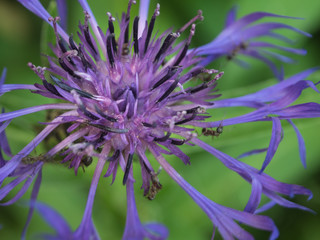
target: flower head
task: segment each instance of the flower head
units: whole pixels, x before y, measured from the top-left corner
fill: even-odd
[[[249,27],[247,25],[263,17],[276,15],[264,13],[254,13],[234,22],[234,11],[229,15],[226,29],[209,45],[193,50],[189,50],[190,43],[195,34],[196,23],[204,19],[201,11],[183,26],[175,31],[168,30],[159,35],[153,33],[156,20],[160,12],[160,4],[156,6],[150,21],[146,21],[148,1],[143,1],[140,6],[140,16],[131,17],[131,9],[136,1],[129,0],[127,11],[121,15],[118,28],[114,25],[115,19],[111,13],[107,12],[108,28],[105,32],[99,27],[87,2],[83,0],[78,0],[84,11],[84,23],[79,25],[78,42],[72,35],[68,35],[59,24],[59,17],[52,18],[38,0],[18,0],[27,8],[53,26],[57,44],[52,49],[55,56],[48,56],[49,67],[37,67],[31,63],[27,64],[41,80],[43,84],[25,85],[3,85],[3,76],[0,83],[0,93],[21,89],[28,89],[47,98],[58,99],[64,103],[46,104],[1,114],[1,147],[7,155],[12,156],[3,132],[12,119],[38,111],[54,109],[62,112],[48,122],[44,123],[45,127],[26,147],[8,161],[0,158],[0,182],[11,177],[17,178],[0,189],[0,199],[6,196],[19,182],[26,180],[25,185],[18,196],[9,202],[12,203],[22,196],[36,175],[38,176],[35,184],[30,206],[29,223],[34,208],[38,209],[57,233],[56,238],[91,239],[100,239],[92,220],[92,211],[97,185],[103,173],[105,177],[113,175],[113,182],[116,177],[119,165],[123,172],[122,181],[127,190],[127,219],[123,239],[167,239],[168,230],[160,224],[142,224],[137,213],[133,191],[134,178],[132,169],[137,165],[141,168],[143,194],[152,200],[162,187],[151,159],[145,154],[149,150],[160,165],[204,211],[224,239],[254,239],[249,232],[241,228],[240,223],[259,229],[271,232],[270,239],[277,239],[278,231],[273,221],[269,217],[256,214],[262,194],[279,205],[307,210],[307,208],[292,202],[279,194],[291,197],[298,195],[313,196],[309,190],[301,186],[279,182],[263,172],[272,159],[282,139],[281,119],[285,119],[293,125],[298,136],[302,160],[305,165],[303,140],[298,130],[292,122],[291,118],[320,117],[320,108],[318,103],[307,103],[296,105],[291,105],[300,95],[303,90],[310,87],[318,92],[315,84],[304,80],[314,69],[304,72],[263,90],[237,98],[216,100],[221,95],[217,93],[216,86],[224,71],[203,68],[203,58],[197,55],[210,55],[214,57],[233,53],[234,45],[240,45],[246,40],[263,35],[279,36],[271,33],[274,28],[287,28],[298,31],[290,26],[279,24],[261,24]],[[252,185],[251,195],[243,211],[228,208],[207,198],[187,183],[165,159],[164,155],[174,155],[185,164],[190,164],[190,158],[180,149],[181,145],[198,146],[217,158],[228,168]],[[56,155],[62,156],[61,163],[67,163],[77,174],[79,167],[90,166],[93,161],[97,161],[89,192],[86,206],[82,220],[77,229],[73,232],[63,218],[50,208],[35,201],[41,181],[41,169],[46,162],[53,162]],[[258,121],[272,121],[272,133],[266,157],[260,170],[252,167],[224,153],[201,140],[195,128],[201,127],[203,136],[219,136],[225,126]],[[62,126],[66,130],[67,136],[43,155],[28,161],[30,152],[57,128]],[[242,106],[254,108],[252,112],[232,118],[216,121],[206,120],[211,116],[208,109],[225,107]],[[259,55],[257,47],[272,45],[251,43],[242,53],[267,61]],[[188,37],[180,42],[181,33],[189,31]],[[232,43],[228,37],[231,32],[237,41]],[[247,39],[241,39],[242,33],[246,33]],[[198,80],[203,74],[207,74],[204,80]],[[213,48],[220,48],[219,52],[212,51]],[[60,5],[60,12],[65,9]],[[103,170],[107,164],[109,169]],[[134,159],[139,160],[134,165]],[[257,153],[262,151],[252,150]]]

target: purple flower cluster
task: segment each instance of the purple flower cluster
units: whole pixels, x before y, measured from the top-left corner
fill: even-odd
[[[265,36],[286,40],[284,36],[274,33],[275,29],[286,28],[308,36],[308,34],[285,24],[270,22],[256,24],[257,20],[267,17],[286,17],[262,12],[253,13],[236,20],[236,10],[232,9],[228,16],[225,29],[212,42],[195,49],[188,49],[195,34],[196,22],[204,20],[201,11],[177,31],[168,30],[159,35],[154,33],[155,24],[160,11],[160,4],[156,6],[151,19],[147,21],[149,1],[140,1],[140,16],[131,17],[131,9],[136,1],[129,0],[127,11],[120,17],[118,29],[114,24],[115,18],[108,12],[108,28],[105,32],[98,25],[86,0],[78,0],[85,13],[84,23],[79,25],[78,40],[65,32],[65,14],[64,1],[57,1],[63,23],[59,26],[59,18],[50,16],[39,0],[18,0],[21,4],[52,26],[56,36],[56,44],[52,49],[56,56],[48,56],[49,67],[38,67],[29,63],[30,67],[43,82],[32,85],[4,84],[6,71],[1,75],[0,94],[19,89],[29,90],[46,98],[59,99],[61,103],[39,105],[0,115],[0,183],[6,182],[0,188],[0,200],[4,199],[20,182],[25,182],[16,196],[0,205],[10,205],[20,199],[34,181],[27,224],[22,235],[23,239],[34,210],[37,209],[44,218],[56,230],[56,236],[44,235],[49,239],[100,239],[92,220],[92,211],[96,189],[101,176],[116,178],[119,166],[123,172],[122,181],[127,191],[127,217],[123,239],[166,239],[170,233],[163,225],[155,223],[141,224],[135,204],[133,167],[141,167],[143,194],[152,200],[162,187],[152,161],[156,160],[168,174],[203,210],[224,239],[253,239],[252,235],[241,227],[242,224],[271,232],[270,239],[276,239],[279,233],[271,218],[258,214],[264,209],[275,204],[290,208],[310,210],[287,199],[297,195],[313,196],[309,190],[301,186],[280,182],[263,172],[274,156],[282,139],[281,119],[288,121],[293,127],[298,138],[301,161],[306,167],[306,152],[303,138],[291,119],[320,117],[320,105],[313,102],[294,104],[304,89],[311,88],[315,91],[320,92],[313,82],[304,79],[318,69],[309,69],[269,87],[248,95],[220,100],[216,87],[224,72],[204,67],[219,57],[236,58],[240,53],[263,61],[271,68],[277,78],[282,78],[282,73],[265,54],[287,62],[292,61],[288,57],[268,51],[263,48],[279,49],[297,54],[305,54],[304,50],[279,46],[266,42],[254,41],[256,37]],[[232,209],[216,203],[204,196],[183,179],[165,159],[165,155],[174,155],[186,165],[193,161],[180,149],[181,145],[198,146],[218,159],[227,167],[252,185],[251,195],[243,211]],[[42,167],[58,155],[63,156],[62,162],[67,164],[77,173],[79,167],[90,166],[93,161],[97,161],[82,220],[75,232],[54,209],[36,201],[42,177]],[[245,152],[241,157],[266,151],[266,156],[261,168],[257,169],[222,152],[200,139],[195,129],[202,128],[203,135],[218,136],[226,126],[259,121],[272,121],[272,134],[268,148]],[[34,139],[17,154],[12,154],[4,131],[13,119],[32,113],[51,109],[60,110],[60,114],[52,119]],[[46,153],[33,159],[28,155],[47,137],[62,125],[68,135]],[[244,115],[212,122],[207,120],[210,116],[207,109],[247,106],[251,111]],[[258,210],[262,194],[270,199],[272,203]],[[181,41],[179,36],[184,32],[188,32],[188,37]],[[151,152],[155,159],[149,159],[145,152]],[[2,153],[12,159],[6,161]]]

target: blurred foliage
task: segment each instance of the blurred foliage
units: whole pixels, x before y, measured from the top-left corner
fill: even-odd
[[[289,24],[312,34],[314,38],[308,38],[286,30],[286,36],[297,40],[294,47],[307,49],[308,56],[293,56],[298,63],[284,66],[286,76],[290,76],[302,70],[319,65],[320,17],[320,0],[271,0],[267,1],[241,0],[210,1],[204,0],[193,1],[189,0],[159,0],[161,7],[161,12],[155,27],[161,32],[170,27],[177,29],[196,14],[196,9],[202,9],[205,20],[197,25],[196,34],[192,43],[193,48],[209,42],[223,29],[225,16],[232,6],[239,4],[239,17],[254,11],[265,11],[285,15],[305,18],[305,20],[281,19],[271,19]],[[8,67],[6,82],[32,84],[40,81],[27,66],[28,61],[41,66],[41,54],[51,54],[47,48],[40,49],[40,38],[45,39],[47,30],[52,31],[41,20],[25,9],[16,1],[8,0],[0,0],[0,69]],[[163,171],[159,177],[164,188],[153,201],[147,200],[139,188],[141,183],[139,166],[135,163],[136,189],[136,199],[140,216],[142,221],[158,221],[167,225],[170,231],[170,239],[210,239],[212,232],[211,222],[189,197]],[[303,169],[298,156],[298,146],[294,131],[291,126],[283,122],[284,138],[275,157],[266,171],[275,178],[281,181],[303,185],[312,190],[315,197],[308,202],[303,198],[297,198],[296,201],[318,212],[320,208],[320,181],[319,142],[320,124],[319,119],[294,120],[305,138],[307,150],[307,169]],[[250,186],[236,174],[227,169],[216,159],[198,148],[183,147],[191,158],[191,166],[186,166],[172,157],[167,157],[176,170],[201,192],[218,203],[238,209],[243,209],[250,193]],[[59,210],[75,230],[81,220],[94,168],[94,164],[88,168],[84,174],[79,168],[78,176],[74,177],[74,172],[60,165],[49,165],[44,168],[44,176],[39,196],[39,200],[49,204]],[[102,239],[120,239],[124,229],[126,214],[126,204],[125,189],[118,178],[111,187],[111,179],[101,179],[97,192],[93,212],[94,220]],[[222,60],[212,66],[226,73],[218,84],[224,97],[235,97],[256,91],[275,82],[269,69],[260,62],[250,61],[252,68],[242,69],[232,62]],[[252,149],[266,147],[270,141],[271,123],[252,123],[237,126],[225,127],[224,132],[218,139],[202,138],[212,145],[234,157]],[[320,239],[319,216],[293,209],[286,209],[276,206],[265,214],[272,217],[280,230],[280,239]],[[16,153],[31,140],[39,130],[37,122],[45,120],[45,112],[40,112],[14,120],[7,131],[13,152]],[[0,207],[1,239],[18,239],[22,231],[27,215],[27,208],[22,205],[17,204],[7,207]],[[14,91],[1,97],[0,102],[7,112],[52,101],[26,91]],[[91,0],[89,3],[101,28],[107,29],[107,11],[119,17],[121,12],[126,10],[127,0],[111,0],[105,1]],[[76,33],[79,20],[83,22],[83,12],[76,0],[68,0],[69,12],[68,33]],[[28,232],[29,240],[38,232],[52,231],[42,220],[39,215],[35,214]],[[212,111],[213,119],[219,121],[247,110],[232,108]],[[265,154],[252,157],[247,157],[244,161],[256,167],[260,167]],[[303,95],[303,100],[315,101],[319,103],[319,96],[308,89]],[[258,239],[267,239],[269,235],[264,232],[250,229]],[[39,146],[33,154],[37,155],[45,151],[44,146]],[[309,79],[319,81],[320,73],[315,73]],[[132,15],[138,14],[138,7],[134,5]],[[151,14],[157,1],[151,0]],[[30,195],[30,190],[25,195],[24,199],[28,199]],[[42,1],[48,7],[49,1]]]

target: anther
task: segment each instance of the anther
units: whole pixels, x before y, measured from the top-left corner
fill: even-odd
[[[110,65],[112,66],[110,67],[114,67],[114,57],[112,51],[112,39],[114,36],[114,34],[110,34],[107,38],[107,42],[106,45],[107,49],[107,53]]]
[[[157,16],[159,16],[160,12],[160,4],[157,4],[157,6],[151,19],[149,24],[148,29],[147,35],[144,48],[144,53],[146,53],[151,37],[155,22]]]
[[[88,125],[102,130],[103,131],[122,134],[125,133],[126,133],[130,130],[126,129],[119,129],[111,128],[107,126],[103,125],[95,124],[87,122],[86,125]]]
[[[139,52],[138,32],[138,27],[139,21],[139,17],[137,17],[139,16],[135,17],[133,27],[133,35],[134,47],[134,51],[137,56]]]
[[[119,156],[120,154],[120,150],[116,150],[111,157],[108,158],[107,161],[111,162],[116,160]]]
[[[196,21],[198,20],[203,21],[204,19],[204,17],[202,15],[202,11],[200,10],[198,10],[198,14],[187,23],[177,31],[177,33],[181,33],[185,31],[188,27]]]
[[[85,38],[90,47],[96,55],[97,53],[97,52],[92,42],[91,37],[89,32],[89,28],[88,19],[90,18],[90,14],[89,16],[88,12],[84,11],[85,15],[85,24],[83,32],[84,32]]]
[[[86,107],[82,104],[80,104],[79,107],[79,109],[84,115],[93,120],[99,120],[100,118],[96,116],[92,113],[86,109]]]
[[[177,85],[179,81],[179,79],[175,79],[174,83],[170,86],[166,92],[157,100],[157,103],[161,102],[163,100],[167,97],[173,92]]]
[[[129,174],[133,159],[133,154],[129,153],[128,159],[126,165],[126,167],[123,179],[123,185],[127,185],[126,184]]]
[[[182,139],[184,140],[169,139],[171,140],[171,144],[176,145],[183,145],[184,144],[186,140]]]
[[[154,85],[151,90],[152,90],[163,84],[163,83],[169,79],[174,75],[175,75],[178,70],[181,67],[175,66],[173,67],[168,67],[168,71],[166,75],[157,82]]]
[[[160,142],[164,142],[164,141],[168,140],[171,135],[170,131],[169,133],[168,131],[167,134],[163,137],[154,137],[154,141]]]
[[[162,55],[166,52],[171,45],[180,35],[179,33],[170,33],[165,39],[156,56],[154,60],[154,62],[157,62],[161,56]]]
[[[114,34],[114,27],[113,22],[114,20],[115,22],[115,18],[113,17],[112,16],[110,12],[107,12],[107,14],[109,17],[108,25],[110,34]],[[115,36],[113,35],[112,39],[112,43],[113,51],[116,56],[117,53],[117,44],[115,38]]]
[[[94,99],[94,96],[91,94],[87,92],[85,92],[81,90],[73,88],[59,80],[59,79],[50,74],[51,79],[62,89],[68,92],[72,92],[70,91],[75,90],[80,96],[85,98]]]
[[[196,25],[194,24],[193,23],[190,31],[190,34],[186,43],[178,58],[176,60],[174,64],[172,65],[175,66],[179,65],[182,60],[183,60],[187,53],[187,51],[191,42],[191,40],[195,33],[195,27]]]
[[[59,63],[61,67],[73,77],[77,78],[79,79],[80,77],[74,73],[74,71],[65,63],[64,62],[62,58],[59,58]]]
[[[69,45],[72,50],[77,50],[78,52],[78,49],[73,39],[73,38],[72,34],[69,38]]]
[[[178,125],[186,123],[190,121],[194,120],[197,115],[197,113],[195,110],[190,117],[180,121],[176,122],[175,125]]]
[[[152,124],[146,122],[142,122],[142,125],[145,127],[152,128],[156,128],[157,124],[156,126],[156,123],[152,123]]]
[[[60,96],[58,97],[62,97],[61,95],[51,83],[49,83],[45,80],[43,80],[43,84],[44,86],[47,90],[55,95]]]
[[[117,119],[114,118],[105,114],[101,111],[97,105],[94,105],[96,112],[102,117],[109,121],[113,122],[117,122]]]

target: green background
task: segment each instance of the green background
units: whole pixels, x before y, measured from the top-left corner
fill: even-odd
[[[314,38],[308,38],[286,30],[278,31],[297,41],[294,47],[307,49],[308,56],[292,56],[298,63],[284,66],[286,77],[311,67],[319,66],[320,20],[320,1],[314,0],[299,1],[295,0],[272,0],[266,1],[248,0],[238,1],[232,0],[219,1],[163,0],[158,1],[161,5],[161,13],[157,20],[155,28],[161,32],[170,27],[177,29],[194,16],[198,9],[202,9],[205,20],[197,25],[196,34],[192,41],[193,47],[208,43],[222,30],[226,14],[231,7],[238,3],[240,17],[255,11],[265,11],[283,15],[301,17],[306,20],[278,19],[268,19],[289,24],[312,34]],[[27,66],[28,61],[38,65],[42,64],[40,54],[51,52],[46,48],[40,49],[40,39],[45,36],[48,29],[40,19],[22,7],[18,2],[10,0],[0,0],[0,69],[7,66],[8,72],[6,82],[32,84],[40,81]],[[150,201],[142,196],[139,166],[135,162],[136,190],[136,199],[140,217],[143,222],[158,221],[167,225],[170,231],[169,239],[210,239],[212,231],[212,224],[205,214],[164,171],[159,175],[163,188],[154,201]],[[320,123],[318,119],[294,120],[306,141],[308,168],[304,170],[300,162],[295,134],[291,126],[283,122],[284,138],[276,155],[266,171],[270,175],[280,181],[302,185],[312,190],[315,196],[308,202],[305,197],[298,197],[294,200],[318,212],[320,208],[320,174],[319,147]],[[195,146],[194,148],[183,148],[191,158],[191,166],[184,166],[178,159],[168,158],[170,162],[182,176],[201,192],[217,203],[238,209],[243,209],[250,193],[250,186],[236,174],[227,169],[216,159]],[[44,167],[43,180],[38,199],[58,209],[71,225],[74,230],[81,221],[94,168],[94,164],[88,168],[84,174],[80,168],[76,178],[73,171],[61,165],[49,165]],[[125,189],[122,185],[122,173],[120,173],[114,184],[110,187],[111,179],[101,178],[97,191],[93,213],[93,218],[102,239],[121,239],[124,228],[126,215],[126,202]],[[235,97],[256,91],[275,82],[270,71],[264,64],[254,61],[251,68],[244,69],[224,59],[213,64],[214,68],[225,71],[225,76],[219,81],[219,88],[224,97]],[[270,139],[271,123],[251,123],[223,128],[224,132],[218,139],[202,138],[218,149],[234,157],[253,149],[266,147]],[[265,213],[273,218],[280,231],[280,239],[320,239],[320,219],[318,215],[294,209],[287,209],[277,206]],[[15,154],[28,143],[39,131],[38,121],[44,121],[45,113],[41,112],[18,118],[11,123],[7,131],[12,149]],[[18,203],[8,207],[0,207],[1,239],[19,239],[27,214],[27,208]],[[15,91],[1,96],[0,103],[7,112],[52,101],[26,91]],[[106,11],[112,12],[115,17],[126,10],[127,0],[101,1],[96,0],[89,3],[101,28],[106,31],[107,23]],[[83,22],[83,13],[77,1],[69,0],[68,33],[76,33],[79,19]],[[28,239],[32,239],[36,233],[52,231],[35,213],[28,232]],[[223,109],[212,111],[213,120],[218,120],[239,114],[246,109]],[[319,96],[308,89],[302,95],[301,101],[314,101],[319,103]],[[266,155],[262,154],[254,157],[249,157],[243,160],[258,168]],[[257,239],[267,239],[269,235],[265,232],[249,229]],[[40,145],[32,154],[39,155],[46,150]],[[309,77],[310,80],[319,81],[320,76],[319,72]],[[151,0],[151,13],[157,1]],[[138,12],[138,6],[134,6],[132,16]],[[30,190],[25,194],[24,199],[28,199],[30,195]],[[50,1],[43,1],[46,7]]]

